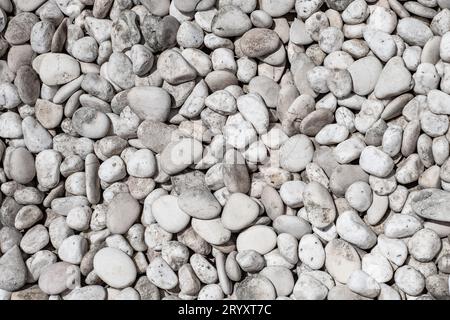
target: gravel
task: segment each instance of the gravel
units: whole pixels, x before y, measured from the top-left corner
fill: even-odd
[[[366,300],[450,300],[450,30],[448,1],[290,0],[120,0],[92,0],[48,1],[2,0],[0,8],[0,300],[145,300],[149,299],[214,300],[219,299]]]

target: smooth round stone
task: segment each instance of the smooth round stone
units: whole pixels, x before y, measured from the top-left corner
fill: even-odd
[[[169,94],[163,89],[156,87],[134,87],[128,91],[127,98],[128,103],[133,112],[143,120],[166,121],[171,107],[171,99]]]
[[[110,56],[109,63],[105,65],[107,76],[111,81],[113,83],[123,89],[129,89],[134,86],[133,75],[133,71],[132,73],[133,68],[132,63],[128,56],[123,53],[115,52]]]
[[[46,246],[49,242],[49,234],[47,230],[44,226],[39,224],[34,226],[25,233],[20,243],[20,247],[24,252],[29,254],[33,254],[37,252]]]
[[[79,235],[73,235],[63,240],[63,241],[58,249],[58,255],[61,260],[69,263],[76,264],[80,264],[84,255],[85,255],[88,250],[88,244],[87,240],[83,237]]]
[[[397,26],[397,31],[399,35],[404,41],[410,45],[417,45],[423,47],[426,43],[433,35],[432,31],[425,23],[420,20],[410,17],[405,17],[407,18],[400,19]]]
[[[362,259],[362,270],[364,271],[378,282],[381,283],[387,282],[391,280],[393,276],[393,270],[388,259],[381,254],[377,253],[371,253],[363,256]]]
[[[113,183],[122,179],[126,177],[126,170],[125,165],[122,159],[118,156],[113,156],[109,158],[101,164],[98,171],[98,175],[100,179],[108,183]]]
[[[224,296],[222,289],[219,284],[209,284],[202,287],[202,288],[199,292],[197,298],[199,300],[221,300],[225,297]]]
[[[196,253],[190,257],[190,263],[196,275],[203,283],[208,284],[216,283],[218,279],[218,273],[216,267],[213,266],[207,258],[200,254]]]
[[[224,227],[220,218],[213,219],[209,220],[202,220],[193,218],[191,223],[194,230],[197,234],[207,242],[213,245],[221,245],[225,243],[230,240],[231,236],[231,231]]]
[[[115,248],[103,248],[96,253],[93,260],[93,264],[94,270],[98,277],[108,285],[114,288],[121,289],[130,286],[135,282],[137,273],[135,265],[131,258],[127,254],[120,250]]]
[[[403,59],[400,57],[393,57],[387,62],[382,71],[379,77],[376,85],[374,91],[375,96],[379,99],[391,98],[399,95],[410,90],[413,84],[411,75],[409,71],[405,66]]]
[[[311,233],[311,227],[309,223],[304,219],[300,217],[293,215],[282,215],[278,217],[273,221],[273,228],[278,234],[283,233],[287,233],[293,236],[298,239],[300,239],[306,234]]]
[[[424,218],[431,219],[444,222],[450,222],[450,218],[446,213],[450,208],[448,207],[450,202],[450,192],[442,190],[429,188],[419,191],[412,197],[411,202],[411,206],[415,213]]]
[[[222,209],[221,205],[214,196],[208,189],[204,188],[190,188],[182,192],[178,198],[178,205],[181,210],[185,212],[193,218],[209,220],[209,219],[213,219],[219,216]]]
[[[9,20],[7,28],[4,34],[5,39],[7,40],[9,44],[16,45],[22,44],[28,42],[30,38],[32,27],[40,20],[35,14],[28,12],[22,12],[14,16]]]
[[[64,300],[106,300],[106,298],[107,292],[105,288],[99,285],[89,285],[80,288],[76,288],[71,291],[71,292],[63,297]]]
[[[314,148],[312,142],[306,135],[299,134],[289,138],[280,148],[280,163],[281,167],[291,172],[299,172],[305,169],[307,164],[311,162],[313,157],[314,152]]]
[[[237,108],[236,105],[236,100],[231,93],[225,90],[218,90],[207,97],[204,101],[205,105],[212,110],[218,113],[225,115],[230,115],[235,113]]]
[[[271,281],[267,278],[261,275],[250,275],[252,276],[247,276],[244,280],[237,284],[236,289],[236,295],[237,299],[242,300],[272,300],[276,298],[276,290],[274,286]]]
[[[147,149],[140,149],[132,154],[127,161],[127,172],[132,176],[140,178],[150,178],[155,174],[157,167],[156,161],[155,157],[151,151]]]
[[[250,18],[240,9],[236,6],[228,5],[220,8],[214,17],[212,21],[212,32],[216,35],[220,37],[231,37],[240,36],[246,32],[247,30],[251,29],[252,25]]]
[[[11,292],[16,291],[23,287],[26,282],[27,274],[27,268],[22,258],[20,249],[16,246],[14,246],[4,253],[0,259],[0,289]]]
[[[22,127],[22,119],[18,113],[8,111],[0,114],[0,137],[5,138],[20,138],[23,136]]]
[[[348,280],[353,271],[361,269],[361,261],[359,256],[356,250],[347,242],[343,240],[338,239],[334,239],[326,245],[325,250],[326,255],[325,266],[329,274],[335,279],[340,282],[345,284]]]
[[[53,129],[57,127],[61,122],[63,115],[64,109],[62,105],[55,104],[49,101],[45,100],[37,99],[35,106],[35,113],[37,120],[41,123],[44,128],[49,129]]]
[[[177,33],[177,41],[180,46],[184,48],[199,48],[203,43],[203,31],[197,23],[188,21],[184,21],[180,26]]]
[[[66,84],[80,76],[80,67],[79,63],[75,59],[70,56],[66,54],[54,53],[45,54],[39,64],[38,72],[41,79],[43,83],[49,86],[60,85]]]
[[[254,58],[265,56],[272,53],[276,51],[280,45],[280,40],[278,34],[274,31],[269,29],[261,28],[253,28],[245,33],[240,39],[239,44],[241,50],[244,55],[249,57]]]
[[[284,183],[280,186],[279,194],[283,202],[288,206],[292,208],[298,208],[303,206],[303,192],[306,185],[303,181],[288,181]]]
[[[274,286],[278,296],[288,296],[292,292],[294,285],[294,278],[291,271],[288,268],[280,266],[269,266],[260,271],[260,275],[264,276],[270,280]]]
[[[73,265],[66,262],[58,262],[48,266],[41,272],[38,283],[41,290],[46,293],[52,295],[56,295],[61,293],[67,289],[72,285],[72,281],[78,276],[80,271]]]
[[[0,103],[4,108],[9,109],[17,107],[21,102],[21,101],[17,87],[11,83],[5,82],[1,84],[0,85]]]
[[[295,4],[295,0],[274,1],[272,0],[260,0],[259,3],[260,9],[263,10],[273,17],[279,17],[283,16],[289,12],[293,9]]]
[[[319,238],[314,234],[305,234],[300,240],[298,247],[298,255],[300,260],[306,265],[312,269],[317,270],[322,268],[325,262],[325,251],[321,242]]]
[[[406,214],[394,214],[388,218],[384,224],[384,232],[387,237],[392,238],[402,238],[406,237],[411,236],[421,229],[422,225],[420,221],[412,215]]]
[[[264,257],[255,251],[253,250],[248,250],[237,253],[237,254],[235,258],[240,267],[243,271],[251,273],[255,273],[261,271],[264,267],[266,263],[265,262]]]
[[[137,132],[137,136],[144,146],[156,153],[161,153],[169,142],[170,142],[175,129],[171,126],[165,124],[161,122],[152,120],[145,120],[139,126]]]
[[[267,226],[260,225],[256,225],[247,229],[239,234],[236,240],[236,245],[238,252],[246,250],[254,250],[259,253],[264,255],[274,249],[276,245],[277,238],[276,234],[273,229]]]
[[[254,26],[260,28],[268,28],[272,26],[273,24],[273,20],[271,16],[266,12],[262,10],[254,10],[250,15],[251,20]]]
[[[337,144],[341,142],[345,141],[349,134],[349,130],[345,126],[337,124],[328,124],[323,127],[317,134],[315,137],[316,142],[317,142],[321,145],[330,145]]]
[[[136,200],[128,193],[117,193],[108,205],[108,209],[106,215],[106,225],[109,231],[114,234],[122,234],[126,233],[135,222],[139,216],[141,212],[141,207],[137,200]]]
[[[350,290],[347,286],[342,285],[338,285],[331,288],[327,296],[328,300],[370,300],[358,294],[357,294]]]
[[[161,162],[160,160],[161,169],[166,173],[170,175],[176,174],[182,171],[191,165],[198,162],[202,156],[203,148],[202,143],[197,140],[190,138],[182,138],[181,140],[170,142],[164,149],[161,154]]]
[[[368,56],[360,59],[354,62],[348,69],[352,78],[353,84],[353,90],[356,94],[361,95],[365,95],[369,94],[373,91],[375,87],[382,70],[382,64],[376,57],[372,56]]]
[[[8,161],[10,164],[9,170],[9,175],[11,179],[17,182],[22,184],[26,184],[30,182],[34,179],[36,172],[33,155],[26,149],[22,147],[13,149],[9,155]]]
[[[195,70],[184,58],[178,51],[171,49],[163,52],[159,57],[157,63],[157,68],[160,73],[161,77],[170,84],[175,85],[181,84],[195,79],[197,75]]]
[[[284,204],[282,199],[276,189],[270,186],[265,186],[262,191],[260,200],[265,208],[267,215],[273,220],[284,213]]]
[[[180,209],[178,205],[178,197],[171,195],[165,195],[153,201],[152,208],[152,213],[154,217],[160,226],[166,231],[171,233],[175,233],[179,232],[185,228],[189,224],[190,220],[190,216]]]
[[[345,197],[351,207],[360,212],[364,212],[369,208],[372,203],[372,190],[367,182],[357,181],[349,186],[346,192]]]
[[[347,285],[353,292],[357,293],[366,297],[373,298],[377,297],[380,292],[380,287],[378,283],[368,274],[361,270],[355,270],[351,275],[348,280]]]
[[[17,87],[17,91],[21,100],[26,104],[33,105],[39,97],[40,85],[39,79],[37,74],[30,66],[26,65],[21,67],[17,70],[16,77],[13,84]]]
[[[38,153],[44,150],[51,148],[53,143],[51,134],[32,116],[27,116],[22,122],[22,128],[24,139],[25,144],[28,150],[34,153]]]
[[[224,207],[221,218],[223,226],[232,232],[236,232],[247,227],[258,217],[259,211],[259,206],[253,199],[246,195],[242,193],[233,193],[228,199]]]
[[[412,257],[421,262],[428,262],[433,260],[433,259],[438,253],[441,248],[441,242],[438,234],[432,230],[424,228],[413,235],[408,242],[408,248],[410,253]]]
[[[98,46],[96,40],[92,37],[84,37],[74,42],[71,52],[74,57],[79,60],[83,62],[87,62],[87,63],[95,61],[98,55]]]
[[[41,210],[37,206],[33,205],[29,205],[22,207],[17,213],[15,220],[14,227],[19,230],[26,229],[31,227],[43,217],[43,214]]]
[[[155,52],[163,51],[176,45],[176,37],[177,33],[180,23],[174,16],[169,15],[162,18],[151,15],[144,15],[144,21],[141,23],[140,28],[143,36],[146,41],[146,45],[148,46]],[[137,41],[132,44],[139,43],[139,29],[135,24],[136,37]],[[126,40],[126,33],[124,37]]]
[[[104,137],[108,134],[110,127],[110,121],[107,115],[102,112],[90,107],[84,107],[77,109],[73,115],[72,120],[72,124],[77,133],[84,137],[94,139],[99,139]]]
[[[377,247],[379,248],[381,253],[390,261],[394,263],[395,265],[400,266],[404,263],[408,255],[408,250],[406,244],[402,240],[389,238],[384,235],[379,235],[378,240]]]
[[[363,170],[372,175],[382,178],[387,176],[392,170],[394,166],[394,163],[390,156],[385,153],[379,149],[373,146],[368,146],[362,151],[359,162],[360,165]]]
[[[305,188],[303,194],[303,201],[308,217],[309,222],[315,227],[322,228],[326,227],[332,223],[335,219],[336,215],[336,210],[335,205],[331,196],[327,189],[322,185],[318,182],[312,181]]]
[[[357,246],[362,249],[368,249],[372,247],[376,244],[377,240],[377,236],[364,222],[359,216],[358,214],[353,211],[346,211],[340,214],[336,222],[336,229],[341,238]]]
[[[318,280],[312,276],[305,273],[300,274],[293,291],[293,294],[296,300],[323,300],[326,298],[328,291],[327,287]]]
[[[178,283],[178,278],[174,271],[170,267],[165,261],[162,257],[156,257],[151,261],[146,270],[146,274],[151,283],[152,283],[159,288],[166,290],[173,289]]]
[[[410,266],[402,266],[396,270],[394,277],[396,285],[404,292],[409,295],[416,296],[420,294],[423,290],[425,286],[425,280],[423,275],[418,271],[414,268]]]

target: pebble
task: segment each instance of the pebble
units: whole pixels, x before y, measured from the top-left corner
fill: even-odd
[[[190,138],[183,138],[182,140],[170,142],[164,149],[161,153],[161,166],[163,171],[169,175],[178,173],[200,160],[202,154],[203,148],[201,143],[197,140]]]
[[[369,298],[374,298],[378,296],[380,292],[380,287],[378,283],[368,274],[361,270],[355,270],[350,276],[347,282],[349,289],[356,293]]]
[[[246,277],[243,281],[239,283],[236,289],[236,297],[241,300],[268,300],[275,299],[276,295],[276,290],[271,281],[267,278],[261,275],[254,275]]]
[[[268,55],[276,51],[280,45],[280,40],[276,32],[269,29],[261,28],[255,28],[246,32],[242,37],[239,42],[240,48],[243,54],[248,57],[252,58],[256,58]]]
[[[117,193],[113,198],[108,205],[108,209],[106,215],[106,225],[109,231],[114,234],[122,234],[126,233],[138,218],[141,210],[141,207],[137,201],[128,193]]]
[[[44,292],[51,295],[57,295],[63,292],[67,289],[71,287],[74,281],[77,281],[77,277],[81,276],[78,268],[69,263],[65,262],[57,262],[52,264],[51,264],[43,269],[39,278],[38,284],[40,289]]]
[[[276,245],[276,235],[274,231],[269,227],[260,225],[256,225],[251,227],[240,233],[236,241],[236,245],[238,252],[246,250],[254,250],[259,253],[263,255],[271,251]]]
[[[202,219],[206,220],[213,219],[219,216],[222,209],[220,204],[214,196],[210,191],[204,188],[192,188],[181,193],[178,199],[178,205],[180,209],[188,214],[193,218]]]
[[[212,20],[212,32],[216,35],[220,37],[231,37],[243,35],[246,31],[250,29],[252,25],[249,17],[238,7],[231,5],[227,5],[220,8],[219,9]]]
[[[222,223],[220,218],[213,219],[207,220],[202,220],[193,218],[191,222],[193,228],[198,235],[208,243],[215,245],[221,245],[227,242],[231,237],[231,231],[225,228]]]
[[[361,152],[360,159],[360,165],[362,169],[368,173],[382,178],[387,176],[392,170],[394,166],[393,160],[385,153],[377,148],[373,146],[368,146]]]
[[[422,274],[418,271],[412,267],[408,266],[402,266],[396,270],[394,277],[396,285],[404,292],[409,295],[416,296],[421,293],[425,286],[425,280]]]
[[[158,223],[165,231],[169,232],[174,233],[178,232],[182,230],[189,224],[190,220],[190,216],[180,209],[177,202],[177,197],[170,195],[165,195],[153,201],[152,208],[152,213],[154,217]]]
[[[41,58],[37,67],[37,71],[43,83],[49,86],[60,85],[66,84],[79,77],[80,73],[80,66],[78,62],[73,58],[66,54],[54,53],[47,53]]]
[[[346,211],[340,214],[336,222],[336,230],[339,235],[343,239],[356,246],[362,249],[368,249],[374,246],[377,241],[377,237],[375,233],[369,228],[359,216],[358,214],[353,211]]]
[[[94,270],[100,279],[113,288],[121,289],[129,286],[134,283],[137,275],[136,268],[131,258],[119,249],[111,248],[103,248],[96,253],[93,260],[93,264]]]
[[[376,85],[374,91],[375,96],[380,99],[389,98],[398,95],[407,91],[411,89],[412,81],[411,83],[412,78],[410,72],[406,68],[403,61],[400,57],[392,57],[386,64],[381,72]]]
[[[3,254],[0,258],[0,289],[11,292],[16,291],[22,287],[26,283],[27,271],[26,267],[21,255],[20,250],[16,245]]]
[[[425,189],[420,191],[413,196],[411,200],[411,206],[415,213],[424,218],[447,222],[449,221],[445,214],[446,210],[446,199],[449,195],[447,191],[432,189]]]
[[[311,276],[307,274],[301,274],[298,279],[294,287],[293,292],[294,297],[298,300],[324,300],[328,294],[328,290],[325,285],[324,285],[318,280]]]
[[[322,228],[326,227],[331,224],[334,220],[336,216],[336,209],[332,198],[327,189],[319,183],[313,181],[307,184],[303,192],[303,200],[309,222],[315,227]]]
[[[352,273],[357,270],[361,269],[361,261],[354,247],[346,241],[338,239],[334,239],[327,244],[325,248],[326,259],[325,260],[325,266],[332,277],[338,281],[342,283],[347,283]]]
[[[257,203],[251,198],[244,194],[240,193],[233,193],[228,199],[223,209],[221,220],[224,227],[232,232],[236,232],[249,226],[257,217],[259,213],[259,207]]]
[[[307,136],[299,134],[294,136],[290,138],[281,146],[280,151],[280,163],[281,167],[291,172],[299,172],[305,169],[307,164],[311,162],[314,153],[314,149],[313,145],[311,141]]]
[[[322,268],[325,262],[325,251],[322,244],[320,240],[316,235],[312,234],[307,234],[302,237],[298,245],[298,255],[300,260],[309,267],[314,270],[317,270]]]

